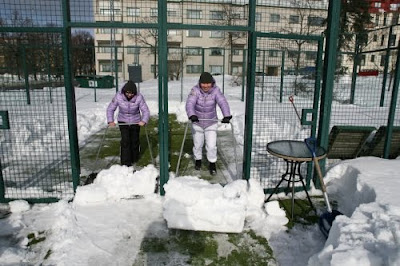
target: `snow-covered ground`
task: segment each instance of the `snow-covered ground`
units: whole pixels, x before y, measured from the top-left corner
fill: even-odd
[[[101,171],[93,184],[79,187],[73,201],[62,200],[56,203],[30,205],[24,201],[14,201],[9,204],[11,216],[0,220],[0,265],[132,265],[138,254],[142,240],[147,234],[164,234],[168,227],[223,232],[237,232],[250,229],[267,238],[279,265],[400,265],[400,197],[398,191],[400,183],[400,160],[387,160],[369,157],[340,162],[329,169],[326,178],[329,197],[338,202],[338,210],[345,214],[336,218],[327,241],[320,232],[317,225],[310,226],[298,225],[288,231],[285,225],[287,221],[284,211],[279,208],[275,200],[264,205],[262,189],[256,180],[236,180],[223,187],[218,184],[211,184],[194,176],[176,177],[172,173],[165,187],[166,193],[164,197],[153,193],[158,172],[151,164],[134,173],[131,168],[115,165]],[[88,137],[106,126],[105,110],[116,90],[97,90],[97,102],[93,101],[93,89],[76,88],[79,142],[82,146]],[[231,105],[233,116],[232,122],[237,134],[236,141],[243,146],[244,103],[240,101],[241,95],[240,87],[225,86],[225,92]],[[187,120],[184,110],[184,103],[180,102],[181,94],[185,97],[197,79],[188,79],[182,84],[186,91],[180,92],[180,82],[170,82],[169,112],[177,114],[178,120],[183,122]],[[157,81],[150,81],[141,84],[140,89],[145,96],[153,116],[158,114],[158,104]],[[46,237],[44,241],[29,248],[29,234],[34,234],[36,238]],[[321,191],[311,188],[310,195],[321,195]]]

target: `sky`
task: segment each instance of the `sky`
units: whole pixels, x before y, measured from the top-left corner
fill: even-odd
[[[338,202],[335,208],[344,214],[336,217],[327,240],[321,233],[317,225],[297,225],[288,231],[286,213],[279,206],[277,201],[273,200],[265,204],[263,190],[257,179],[241,180],[233,176],[227,185],[212,184],[195,176],[176,176],[171,172],[169,180],[165,187],[166,195],[162,196],[154,193],[158,170],[151,164],[133,173],[132,167],[113,165],[106,169],[100,169],[93,184],[78,187],[73,200],[63,199],[56,203],[31,205],[22,200],[13,201],[8,204],[0,204],[0,210],[12,212],[9,216],[0,220],[0,265],[132,265],[138,255],[143,238],[150,235],[162,236],[172,228],[191,230],[234,233],[252,230],[267,239],[279,265],[400,265],[400,188],[399,159],[389,160],[371,157],[364,157],[351,160],[340,161],[330,166],[325,177],[329,198]],[[97,90],[97,102],[94,102],[93,89],[76,88],[78,133],[81,147],[92,134],[106,127],[106,108],[116,89]],[[235,129],[235,138],[241,150],[243,143],[244,103],[240,101],[240,89],[225,85],[233,116],[232,124]],[[180,102],[180,82],[170,82],[169,112],[177,114],[179,122],[187,122],[184,110],[184,103]],[[140,84],[140,90],[144,94],[153,116],[157,114],[157,81],[153,80]],[[46,237],[44,241],[29,248],[29,234],[34,234],[36,238]],[[197,79],[188,79],[183,82],[185,96]],[[321,191],[311,187],[309,194],[320,197]],[[296,197],[305,198],[305,193],[296,193]],[[285,198],[284,193],[272,198]],[[82,174],[89,171],[83,167]]]

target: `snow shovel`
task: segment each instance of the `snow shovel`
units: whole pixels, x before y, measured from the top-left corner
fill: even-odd
[[[108,125],[105,130],[104,134],[101,141],[97,152],[96,157],[95,163],[93,168],[96,169],[97,167],[98,159],[101,148],[102,147],[108,130]],[[98,173],[93,170],[91,174],[89,174],[84,183],[84,185],[87,185],[93,183],[93,182],[97,176]]]
[[[290,101],[293,107],[300,122],[301,124],[301,118],[297,109],[297,108],[294,103],[294,99],[293,95],[290,95],[289,97],[289,101]]]
[[[308,138],[304,140],[307,147],[310,151],[311,152],[315,168],[317,172],[320,182],[323,193],[325,203],[326,203],[327,208],[327,212],[325,212],[320,216],[318,224],[321,231],[323,235],[327,238],[329,234],[330,229],[332,226],[334,219],[339,215],[343,215],[342,213],[336,210],[332,210],[331,206],[330,205],[325,185],[322,174],[316,154],[316,149],[317,147],[315,138]]]

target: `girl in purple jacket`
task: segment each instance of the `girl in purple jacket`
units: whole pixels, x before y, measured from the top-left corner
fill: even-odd
[[[186,110],[188,118],[192,121],[192,133],[194,145],[193,151],[195,162],[195,169],[200,171],[202,160],[202,152],[205,140],[206,144],[207,158],[209,162],[209,170],[211,175],[216,174],[217,146],[216,147],[217,133],[217,116],[216,105],[218,104],[224,117],[221,123],[229,123],[231,118],[229,105],[226,99],[220,90],[211,74],[207,72],[203,72],[200,77],[198,84],[192,88],[186,102]]]
[[[121,165],[130,166],[138,161],[139,158],[140,148],[139,136],[140,132],[140,127],[145,125],[149,122],[150,114],[149,109],[142,94],[138,93],[135,83],[129,80],[126,84],[123,85],[122,90],[115,95],[107,109],[107,118],[108,126],[111,127],[117,126],[114,120],[114,113],[118,106],[119,110],[117,119],[121,135],[121,141],[120,143],[121,147],[120,151]]]

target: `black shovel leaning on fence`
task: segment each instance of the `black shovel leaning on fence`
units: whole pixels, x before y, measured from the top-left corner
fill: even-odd
[[[307,138],[306,140],[305,138],[305,143],[308,148],[312,154],[313,162],[319,178],[321,187],[322,188],[324,200],[327,208],[327,212],[325,212],[320,216],[318,225],[321,231],[326,238],[328,237],[330,229],[331,229],[333,222],[338,215],[343,215],[342,213],[336,210],[332,210],[331,206],[330,205],[325,185],[322,174],[316,154],[316,139],[314,138]]]

